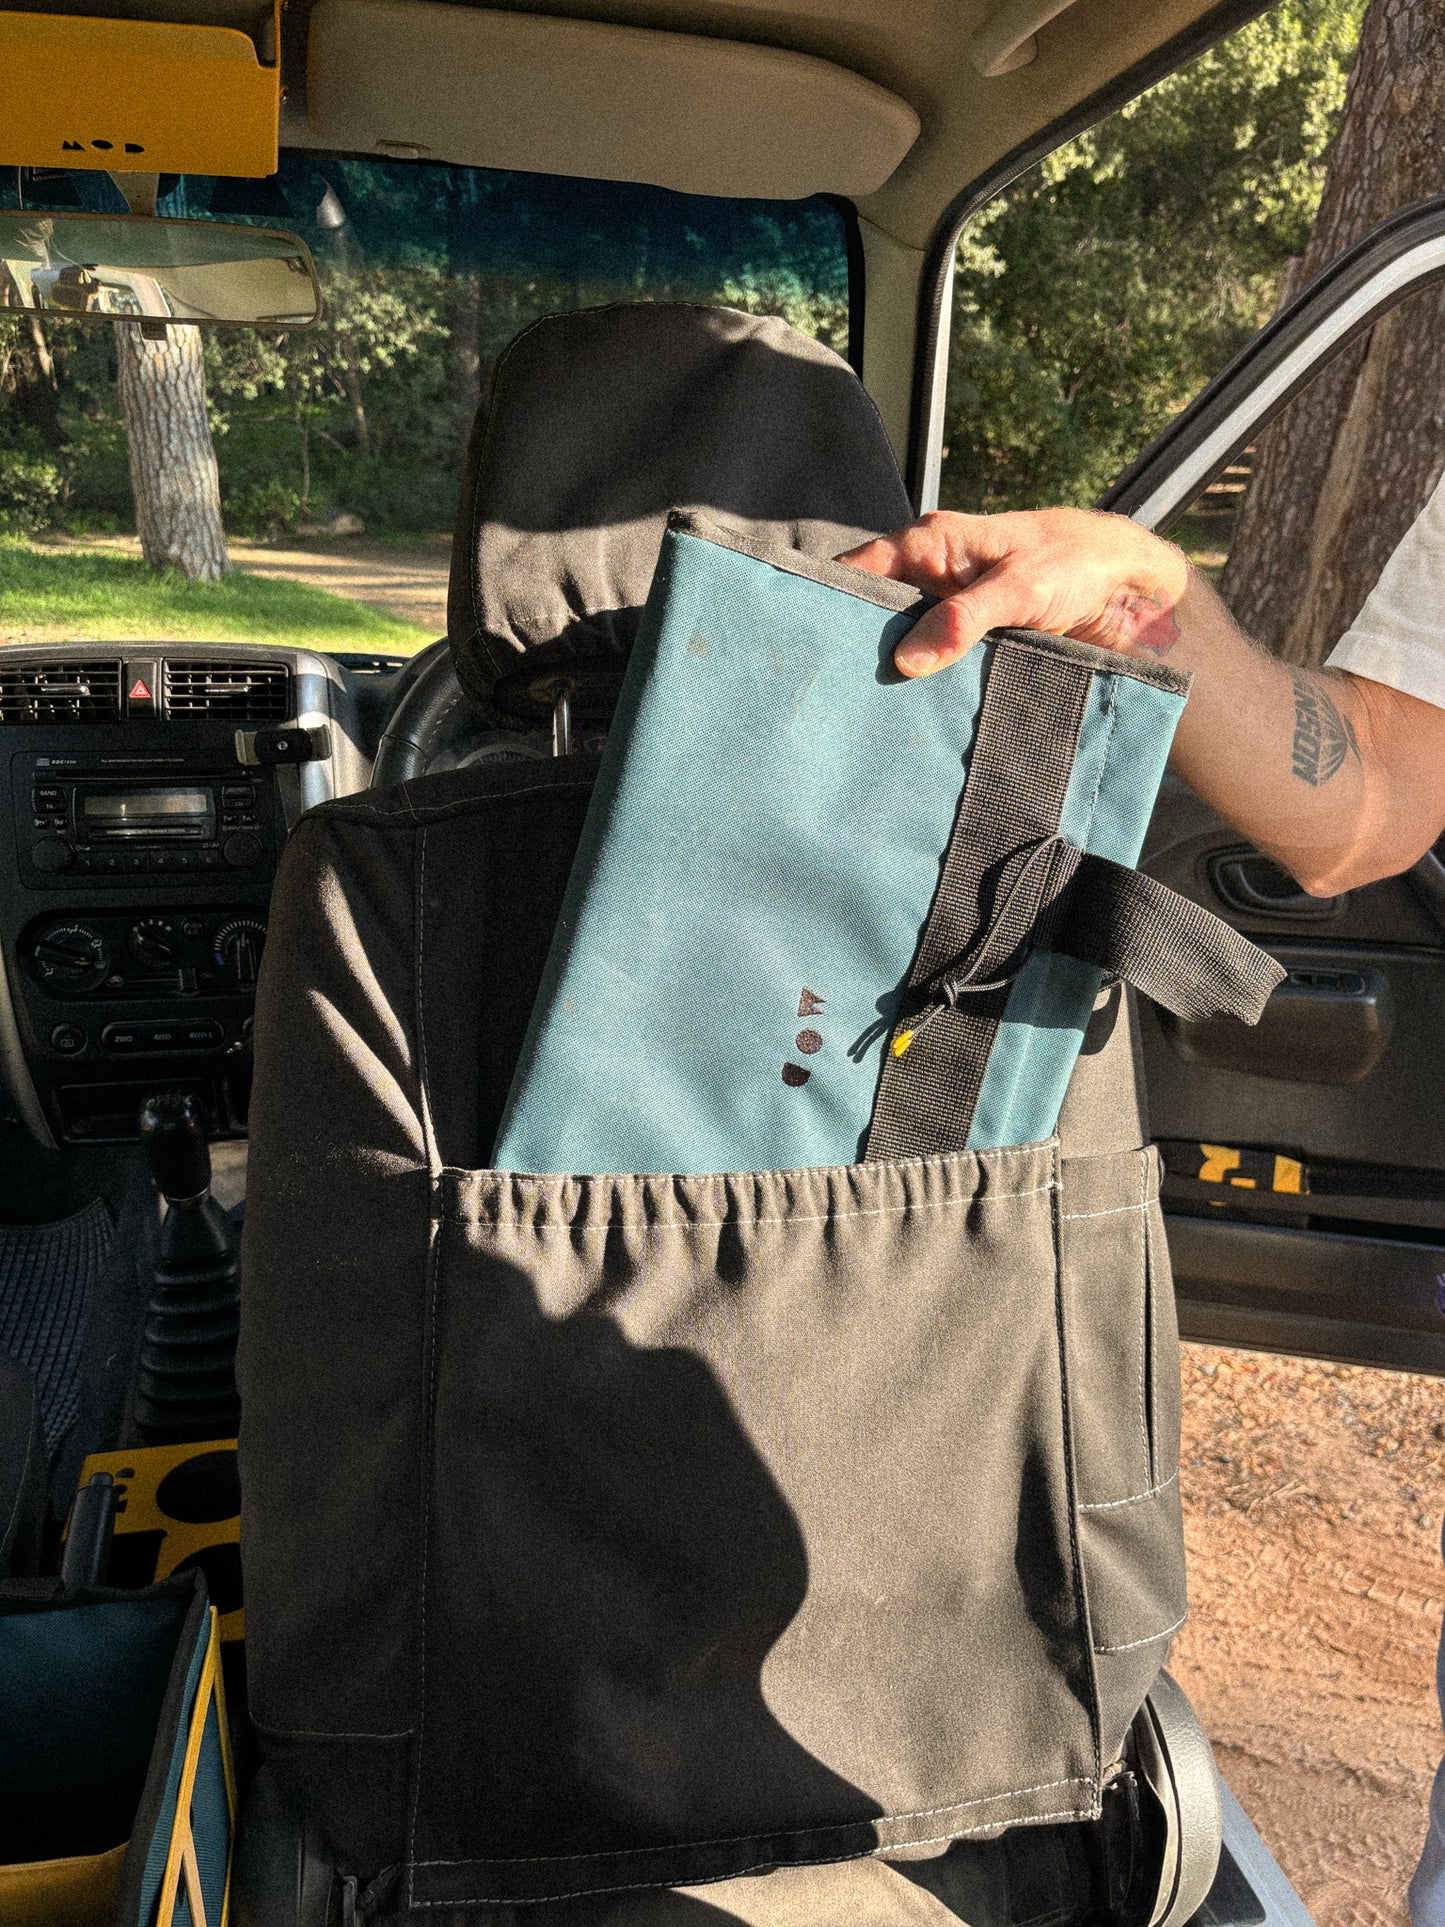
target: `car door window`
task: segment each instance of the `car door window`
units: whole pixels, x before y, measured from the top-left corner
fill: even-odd
[[[1148,1007],[1142,1017],[1151,1120],[1166,1163],[1165,1197],[1185,1331],[1200,1336],[1409,1367],[1445,1369],[1435,1281],[1445,1266],[1445,1090],[1435,1068],[1445,1009],[1445,867],[1433,856],[1411,873],[1323,899],[1308,896],[1179,783],[1166,784],[1144,864],[1267,947],[1290,972],[1259,1027],[1182,1024]],[[1356,617],[1380,570],[1445,471],[1445,391],[1435,365],[1445,291],[1436,277],[1407,293],[1346,348],[1321,364],[1291,402],[1227,459],[1164,529],[1215,582],[1244,630],[1287,660],[1318,665]],[[1137,492],[1156,501],[1168,495],[1161,462]],[[1332,332],[1324,311],[1312,333],[1322,355]],[[1429,240],[1422,237],[1418,265],[1435,277]],[[1236,397],[1236,421],[1250,407],[1247,381]],[[1205,435],[1207,414],[1180,447]]]
[[[966,226],[957,256],[940,489],[941,506],[973,511],[1092,504],[1120,471],[1256,332],[1276,304],[1281,279],[1308,239],[1363,11],[1357,0],[1286,0],[1022,175]]]

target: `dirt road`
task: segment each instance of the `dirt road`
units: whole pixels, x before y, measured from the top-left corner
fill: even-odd
[[[1445,1385],[1439,1380],[1186,1346],[1182,1476],[1193,1610],[1170,1662],[1212,1735],[1221,1769],[1321,1927],[1406,1927],[1405,1890],[1419,1850],[1429,1786],[1443,1746],[1434,1696],[1434,1654],[1445,1598],[1439,1529],[1445,1505]]]
[[[249,573],[306,583],[386,611],[438,637],[445,633],[450,536],[438,533],[390,543],[363,537],[326,538],[293,536],[273,543],[228,536],[228,550],[234,566]],[[36,540],[46,548],[76,548],[139,556],[139,538],[129,534],[73,536],[42,536]]]

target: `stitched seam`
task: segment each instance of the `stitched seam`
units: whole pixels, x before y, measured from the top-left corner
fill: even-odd
[[[469,1218],[460,1213],[449,1214],[449,1221],[484,1226],[495,1232],[558,1233],[570,1236],[603,1236],[626,1230],[685,1231],[696,1229],[730,1227],[745,1230],[760,1225],[838,1222],[876,1216],[897,1216],[929,1210],[966,1209],[989,1202],[1012,1202],[1056,1191],[1056,1181],[1047,1185],[1024,1191],[932,1201],[907,1202],[896,1206],[875,1207],[814,1214],[795,1213],[717,1218],[662,1220],[619,1220],[599,1225],[501,1223],[488,1218]]]
[[[625,1888],[613,1887],[579,1889],[499,1903],[487,1896],[465,1899],[410,1900],[410,1905],[417,1908],[460,1907],[503,1904],[518,1907],[600,1895],[713,1885],[769,1872],[812,1866],[844,1864],[865,1858],[880,1858],[905,1848],[970,1838],[996,1831],[1007,1822],[993,1822],[921,1839],[891,1842],[836,1859],[809,1858],[785,1861],[762,1861],[727,1873],[676,1880],[629,1882]],[[1076,1820],[1083,1817],[1075,1807],[1027,1816],[1027,1823],[1033,1825],[1058,1820]],[[1057,1783],[1063,1785],[1088,1785],[1087,1781],[1076,1780]]]
[[[1096,1653],[1108,1655],[1127,1652],[1170,1636],[1182,1627],[1187,1617],[1187,1612],[1179,1617],[1173,1624],[1154,1633],[1129,1642],[1113,1645],[1097,1645],[1093,1648]]]
[[[416,980],[415,1021],[417,1039],[420,1117],[425,1138],[433,1186],[441,1168],[439,1149],[435,1135],[431,1108],[425,1018],[425,977],[424,940],[427,914],[425,875],[427,852],[426,826],[422,826],[419,842],[414,914],[415,918]]]
[[[1061,1214],[1063,1221],[1068,1222],[1084,1221],[1132,1213],[1147,1209],[1151,1199],[1146,1198],[1143,1202],[1091,1212],[1065,1212]]]
[[[436,1158],[426,1092],[424,1005],[424,885],[426,838],[423,830],[420,843],[416,916],[416,1017],[422,1085],[422,1109],[432,1167],[433,1185],[427,1258],[429,1271],[425,1333],[425,1400],[423,1416],[421,1467],[421,1541],[418,1564],[418,1626],[413,1791],[409,1844],[413,1859],[419,1821],[426,1694],[426,1614],[432,1489],[431,1468],[435,1422],[436,1382],[436,1321],[440,1266],[440,1224],[436,1212]],[[408,1870],[408,1900],[412,1897],[413,1877]]]
[[[1051,1215],[1054,1267],[1054,1297],[1066,1505],[1075,1607],[1083,1633],[1089,1690],[1088,1710],[1093,1754],[1093,1785],[1097,1790],[1102,1774],[1099,1692],[1092,1654],[1092,1629],[1085,1586],[1079,1532],[1077,1479],[1074,1460],[1069,1370],[1066,1336],[1063,1238],[1060,1209],[1056,1198]],[[1060,1164],[1057,1141],[1054,1147],[1054,1190],[1059,1188]]]
[[[1138,1379],[1138,1412],[1147,1482],[1154,1483],[1157,1479],[1147,1405],[1146,1364],[1149,1336],[1149,1284],[1147,1247],[1143,1238],[1143,1228],[1141,1223],[1140,1284],[1140,1317]],[[1139,1161],[1139,1178],[1140,1196],[1137,1208],[1142,1213],[1147,1207],[1146,1189],[1148,1174],[1147,1162],[1142,1157]]]
[[[1034,1793],[1065,1787],[1091,1784],[1079,1775],[1068,1778],[1006,1790],[997,1794],[913,1811],[864,1818],[854,1821],[790,1830],[811,1835],[849,1831],[866,1824],[886,1825],[970,1810],[982,1805],[999,1803]],[[580,1855],[544,1855],[511,1857],[488,1863],[502,1868],[550,1864],[561,1858],[586,1864],[598,1861],[624,1859],[643,1854],[671,1853],[743,1844],[757,1837],[757,1829],[745,1834],[685,1842],[673,1847],[608,1850]],[[476,1865],[473,1860],[436,1859],[413,1863],[418,1868]]]
[[[953,1166],[965,1162],[976,1163],[985,1157],[1003,1163],[1023,1160],[1042,1161],[1040,1154],[1052,1150],[1054,1139],[1043,1139],[1027,1144],[992,1148],[985,1152],[922,1153],[879,1160],[806,1167],[770,1167],[761,1172],[750,1170],[704,1174],[654,1173],[606,1173],[585,1174],[599,1179],[606,1178],[709,1176],[715,1180],[736,1177],[753,1178],[758,1176],[811,1178],[832,1172],[875,1171],[881,1166],[894,1169]],[[447,1173],[467,1178],[479,1175],[521,1180],[538,1186],[562,1184],[580,1174],[516,1172],[494,1167],[446,1166]],[[1060,1181],[1057,1174],[1050,1179],[1051,1187]]]
[[[1089,1513],[1122,1507],[1152,1499],[1162,1495],[1177,1482],[1178,1476],[1177,1472],[1167,1479],[1144,1490],[1119,1499],[1103,1502],[1081,1503],[1077,1509],[1081,1512]]]
[[[1151,1477],[1157,1482],[1159,1469],[1160,1431],[1158,1408],[1159,1380],[1161,1366],[1157,1343],[1157,1296],[1159,1281],[1152,1236],[1153,1214],[1146,1214],[1143,1225],[1150,1362],[1149,1418],[1151,1442]],[[1178,1477],[1177,1463],[1173,1479]]]
[[[437,1345],[435,1327],[440,1265],[438,1226],[434,1220],[429,1254],[429,1280],[427,1330],[427,1388],[422,1460],[422,1532],[419,1562],[418,1617],[417,1716],[415,1729],[412,1813],[409,1834],[408,1901],[413,1900],[416,1834],[419,1820],[426,1697],[426,1615],[431,1495],[431,1463],[434,1426]]]

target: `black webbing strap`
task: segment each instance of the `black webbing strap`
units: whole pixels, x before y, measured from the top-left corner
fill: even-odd
[[[1225,1013],[1255,1023],[1284,972],[1271,958],[1213,914],[1135,870],[1080,851],[1059,837],[1058,825],[1077,746],[1092,667],[1012,639],[995,644],[964,794],[903,1006],[890,1034],[865,1154],[868,1159],[926,1155],[965,1148],[987,1063],[1014,977],[1035,950],[1072,955],[1132,984],[1185,1020]]]
[[[935,1012],[925,1027],[915,1022],[932,980],[973,953],[986,932],[990,954],[1005,957],[1030,941],[1049,880],[1043,864],[1029,861],[1040,844],[1055,838],[1074,762],[1092,674],[1089,662],[1010,640],[993,646],[968,774],[939,883],[912,972],[902,1014],[884,1048],[884,1066],[864,1154],[869,1161],[964,1149],[992,1044],[1007,1001],[1008,982],[991,985],[989,972],[977,972],[969,996]],[[912,1026],[915,1034],[904,1054],[894,1055],[893,1041]]]
[[[1109,976],[1121,978],[1185,1021],[1226,1014],[1253,1025],[1263,1013],[1268,997],[1287,973],[1273,958],[1212,913],[1139,871],[1059,845],[1069,853],[1073,874],[1054,911],[1042,921],[1036,947],[1067,954],[1102,967]]]

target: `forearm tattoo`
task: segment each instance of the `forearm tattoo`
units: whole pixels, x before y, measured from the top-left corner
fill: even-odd
[[[1291,751],[1291,771],[1296,778],[1317,789],[1336,775],[1351,754],[1359,762],[1359,752],[1353,729],[1337,707],[1321,680],[1301,672],[1293,676],[1295,719]]]

